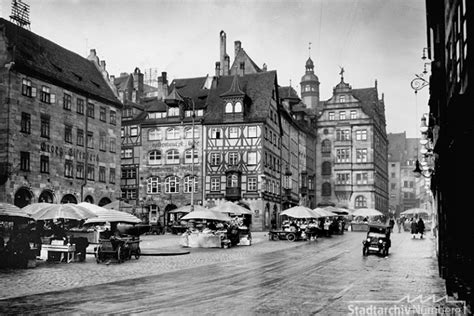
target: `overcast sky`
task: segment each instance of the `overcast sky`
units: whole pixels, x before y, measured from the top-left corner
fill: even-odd
[[[270,70],[277,70],[279,85],[284,86],[291,84],[299,92],[299,82],[305,71],[305,63],[310,54],[315,64],[315,72],[321,82],[320,89],[321,100],[331,98],[333,88],[340,80],[339,65],[345,68],[344,79],[355,88],[373,87],[377,78],[379,95],[384,94],[386,107],[387,129],[389,133],[407,132],[407,137],[419,137],[419,118],[423,112],[427,112],[428,88],[423,88],[416,97],[409,84],[416,74],[423,71],[422,50],[426,45],[425,0],[288,0],[284,1],[214,0],[23,0],[30,5],[31,31],[85,57],[91,48],[95,48],[100,59],[106,60],[109,74],[118,76],[121,72],[132,72],[136,66],[144,72],[152,67],[159,72],[166,71],[169,79],[213,75],[215,64],[219,59],[219,31],[224,30],[227,35],[227,51],[232,61],[234,57],[234,41],[240,40],[244,49],[260,68],[265,62]],[[9,19],[11,0],[1,0],[1,17]]]

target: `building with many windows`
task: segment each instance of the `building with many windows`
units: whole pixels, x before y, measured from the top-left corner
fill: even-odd
[[[114,94],[113,88],[109,83],[104,61],[99,61],[94,49],[86,59],[44,38],[0,18],[0,76],[1,80],[0,87],[0,201],[5,201],[22,207],[33,202],[74,203],[85,201],[98,204],[107,204],[119,196],[120,164],[120,138],[121,104]]]
[[[319,205],[334,205],[353,209],[360,208],[374,208],[384,212],[388,212],[388,194],[387,151],[388,145],[385,126],[385,109],[383,97],[379,100],[376,81],[374,88],[354,89],[345,81],[341,70],[341,81],[333,90],[333,95],[330,99],[319,104],[320,111],[318,115],[317,131],[318,139],[316,150],[317,159],[316,178],[316,199]]]

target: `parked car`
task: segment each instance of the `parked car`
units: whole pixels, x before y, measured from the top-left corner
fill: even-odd
[[[378,224],[369,224],[368,227],[367,237],[363,241],[363,255],[366,256],[371,252],[375,252],[384,256],[388,255],[391,244],[390,235],[391,231],[390,226],[386,225]]]

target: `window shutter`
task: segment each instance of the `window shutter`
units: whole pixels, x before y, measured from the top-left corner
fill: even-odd
[[[55,94],[51,94],[50,97],[50,103],[52,104],[56,103],[56,95]]]

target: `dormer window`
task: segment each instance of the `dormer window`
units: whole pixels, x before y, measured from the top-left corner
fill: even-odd
[[[225,113],[242,113],[242,103],[239,101],[238,101],[234,103],[232,102],[227,102],[225,106]]]
[[[339,95],[339,102],[341,103],[346,102],[346,96],[345,95],[341,95],[340,97]]]
[[[168,116],[171,117],[179,116],[179,108],[175,107],[169,107],[168,112]]]
[[[229,102],[226,104],[225,111],[227,113],[232,113],[233,111],[233,106],[231,102]]]
[[[239,101],[235,103],[234,110],[235,113],[241,113],[242,111],[242,106],[241,101],[240,103]]]

